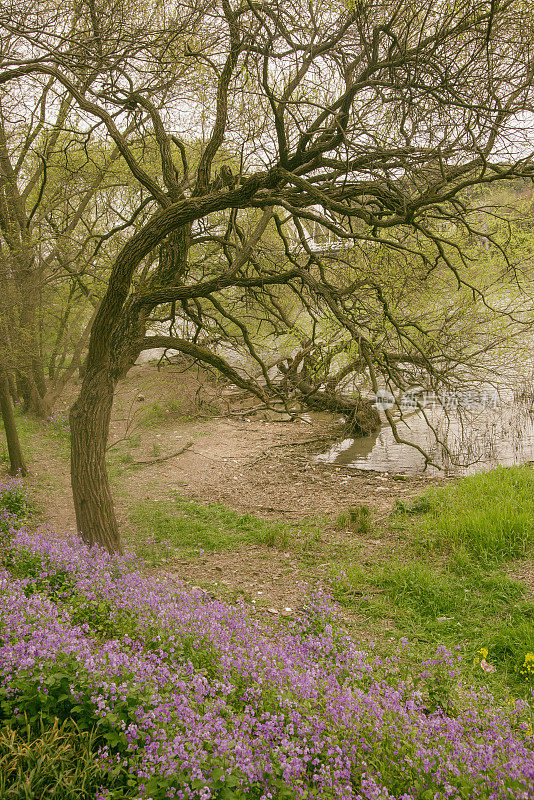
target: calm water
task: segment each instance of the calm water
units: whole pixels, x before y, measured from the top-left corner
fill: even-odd
[[[427,466],[426,474],[465,474],[488,469],[498,465],[512,465],[534,461],[534,406],[531,399],[517,392],[502,390],[497,402],[489,406],[462,410],[460,414],[437,405],[420,410],[404,410],[402,420],[399,413],[394,414],[400,437],[421,447],[439,467]],[[315,457],[315,461],[358,469],[395,473],[414,474],[423,473],[425,465],[424,456],[410,445],[397,443],[390,427],[385,419],[381,429],[370,436],[338,442],[325,453]],[[439,442],[431,427],[438,432]]]

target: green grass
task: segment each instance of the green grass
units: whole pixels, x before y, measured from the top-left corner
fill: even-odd
[[[0,510],[5,510],[17,520],[23,522],[35,512],[34,504],[30,497],[28,490],[27,490],[24,485],[13,484],[0,489]]]
[[[158,501],[144,500],[133,505],[130,512],[130,519],[137,530],[136,541],[154,540],[156,544],[167,540],[172,547],[187,551],[202,549],[210,552],[228,550],[247,544],[261,544],[282,548],[288,548],[292,533],[291,527],[281,522],[271,522],[260,519],[250,514],[242,515],[222,505],[216,504],[202,504],[176,496],[171,501]]]
[[[431,548],[451,551],[463,549],[480,562],[496,563],[526,556],[534,543],[534,471],[528,466],[508,468],[501,467],[489,472],[467,477],[447,486],[433,489],[411,504],[398,504],[399,513],[421,514],[414,524],[414,534]]]
[[[17,406],[14,411],[18,433],[25,458],[28,462],[32,461],[34,453],[40,453],[44,446],[54,455],[64,460],[70,457],[70,432],[58,417],[50,421],[40,420],[24,412]],[[7,447],[5,443],[3,424],[0,417],[0,461],[8,463]]]
[[[395,638],[406,637],[419,658],[431,653],[439,643],[450,648],[461,646],[470,680],[486,685],[489,676],[479,668],[471,670],[471,665],[480,649],[487,648],[489,663],[497,669],[490,679],[494,689],[501,693],[505,685],[527,690],[527,686],[519,674],[527,652],[534,652],[534,603],[526,598],[524,587],[499,571],[485,572],[474,567],[471,572],[460,575],[446,568],[433,567],[415,561],[406,563],[394,562],[377,567],[334,567],[332,574],[332,588],[334,596],[343,606],[353,609],[377,627],[384,619],[393,621]]]
[[[357,505],[349,507],[347,511],[339,515],[336,521],[336,527],[342,530],[344,529],[351,530],[357,533],[368,533],[372,530],[373,526],[372,514],[368,506],[364,504],[357,504]]]
[[[221,505],[196,503],[177,495],[167,502],[146,501],[135,504],[130,513],[138,546],[149,540],[157,544],[165,541],[185,553],[222,551],[257,543],[292,549],[300,564],[301,580],[313,583],[319,576],[315,568],[329,561],[333,596],[364,624],[384,653],[391,647],[389,641],[406,637],[410,643],[410,657],[417,661],[432,656],[437,645],[462,648],[465,679],[476,685],[489,685],[496,695],[505,697],[512,687],[517,694],[528,693],[530,676],[520,675],[526,654],[534,651],[534,603],[527,595],[525,586],[507,575],[502,565],[530,552],[534,507],[534,475],[528,467],[497,470],[434,489],[398,508],[388,523],[373,522],[368,507],[355,505],[333,522],[336,530],[359,534],[356,540],[341,541],[319,533],[325,527],[324,520],[293,526],[259,519],[250,514],[241,515]],[[397,554],[393,556],[384,545],[372,562],[362,547],[367,533],[385,543],[395,538]],[[480,669],[480,649],[488,649],[488,662],[496,671],[488,673]]]
[[[397,502],[397,509],[386,523],[375,520],[367,507],[354,504],[337,518],[293,525],[239,513],[221,505],[194,502],[176,494],[166,501],[141,501],[130,506],[131,526],[125,537],[152,564],[166,564],[177,553],[186,555],[233,550],[250,545],[264,545],[291,550],[301,573],[294,579],[310,583],[323,579],[330,563],[334,597],[347,608],[355,625],[362,625],[384,654],[394,646],[390,643],[404,636],[410,641],[409,659],[419,660],[430,657],[439,643],[451,648],[460,646],[464,656],[464,680],[475,685],[487,685],[498,696],[529,693],[534,675],[521,675],[526,653],[534,653],[534,603],[521,583],[505,574],[516,559],[527,557],[534,550],[534,470],[527,466],[497,469],[431,489],[413,500]],[[62,459],[64,443],[57,433],[19,415],[20,434],[27,451],[43,448]],[[109,455],[109,470],[115,493],[127,497],[123,474],[140,468],[131,463],[131,449],[140,442],[126,442]],[[496,671],[486,674],[474,661],[482,648],[488,649],[487,661]],[[160,452],[158,443],[152,451],[155,458]]]
[[[144,428],[151,428],[155,426],[159,426],[166,423],[172,419],[183,419],[184,415],[182,405],[176,401],[167,401],[163,403],[156,401],[151,405],[143,409],[140,419],[139,425]]]
[[[337,600],[366,619],[378,634],[385,620],[390,620],[390,629],[395,637],[406,636],[420,659],[441,643],[450,648],[461,646],[469,680],[490,685],[498,694],[505,694],[509,687],[528,693],[530,676],[522,677],[520,671],[527,653],[534,653],[534,602],[527,596],[526,587],[506,574],[502,565],[532,553],[534,522],[534,473],[528,466],[498,469],[431,490],[409,502],[398,503],[385,536],[397,534],[403,556],[382,555],[380,564],[358,563],[348,560],[332,567],[332,588]],[[486,673],[474,661],[482,648],[488,651],[488,663],[495,668],[495,673]]]
[[[162,401],[157,401],[143,409],[139,419],[139,427],[147,429],[164,426],[173,421],[189,421],[200,418],[210,418],[220,413],[220,410],[216,404],[200,398],[193,405],[186,408],[180,401],[169,399]]]

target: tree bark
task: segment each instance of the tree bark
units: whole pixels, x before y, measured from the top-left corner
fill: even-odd
[[[51,410],[49,403],[45,397],[41,395],[40,391],[36,382],[33,372],[20,374],[20,382],[24,406],[24,410],[32,413],[42,419],[46,419],[49,415]]]
[[[97,544],[104,547],[110,552],[123,552],[121,540],[108,479],[105,457],[114,392],[119,377],[124,377],[137,358],[139,351],[138,341],[144,337],[146,311],[125,302],[125,296],[120,306],[111,312],[102,303],[95,315],[96,323],[91,327],[90,347],[83,371],[83,379],[79,397],[72,407],[69,418],[71,433],[71,483],[78,530],[83,540],[91,546]],[[189,224],[170,241],[160,265],[165,280],[177,280],[178,273],[185,269],[189,242]],[[107,323],[114,318],[117,323],[112,332],[102,325],[102,316]],[[108,292],[107,302],[117,303],[117,296]]]
[[[12,403],[15,404],[20,401],[20,397],[17,386],[16,377],[11,371],[8,375],[8,381]]]
[[[366,436],[377,430],[382,424],[379,414],[373,403],[365,398],[350,398],[331,391],[317,389],[307,382],[298,382],[295,388],[301,393],[298,398],[305,406],[318,411],[327,411],[340,414],[346,417],[349,431],[358,436]]]
[[[71,480],[77,524],[77,528],[83,540],[90,546],[97,544],[104,547],[110,552],[122,552],[122,546],[107,473],[105,458],[115,381],[108,368],[96,371],[86,372],[80,394],[70,411],[71,447]]]
[[[27,475],[27,468],[24,459],[16,426],[10,392],[9,381],[5,372],[0,371],[0,409],[3,421],[10,462],[10,474],[14,476],[19,474],[23,476]]]

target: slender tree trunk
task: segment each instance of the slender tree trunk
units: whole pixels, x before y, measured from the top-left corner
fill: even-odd
[[[0,409],[4,426],[10,462],[10,474],[14,476],[18,474],[25,476],[27,473],[27,468],[23,456],[22,450],[19,439],[12,405],[8,377],[4,371],[0,371]]]
[[[31,319],[26,319],[27,327],[20,326],[18,347],[15,351],[17,368],[20,374],[20,380],[25,409],[43,419],[49,416],[51,408],[45,398],[46,392],[46,384],[43,365],[39,353],[39,343],[35,331],[31,329]]]
[[[42,275],[39,261],[36,257],[27,231],[23,231],[17,246],[12,254],[12,262],[14,269],[13,285],[10,291],[17,313],[12,344],[14,362],[21,378],[21,386],[25,409],[45,419],[50,414],[50,407],[45,400],[46,390],[45,372],[42,357],[39,329],[40,302],[39,287]]]
[[[44,400],[47,390],[42,354],[40,352],[33,356],[32,363],[32,376],[39,395]]]
[[[108,479],[105,459],[115,382],[108,370],[86,372],[80,395],[72,407],[70,414],[71,444],[71,480],[78,532],[89,545],[99,544],[111,552],[123,552]]]
[[[70,363],[66,369],[60,374],[56,371],[55,379],[50,382],[49,387],[44,399],[52,409],[69,381],[78,369],[79,376],[83,381],[82,364],[82,357],[89,341],[92,325],[98,309],[98,306],[94,311],[82,334],[78,340],[73,351]]]
[[[20,395],[19,395],[15,376],[11,371],[8,375],[8,379],[11,398],[13,404],[20,402]]]

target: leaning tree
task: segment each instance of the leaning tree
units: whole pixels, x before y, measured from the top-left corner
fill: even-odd
[[[420,0],[338,1],[174,0],[138,5],[131,0],[78,0],[76,31],[66,29],[56,0],[23,1],[3,6],[0,19],[6,41],[0,83],[14,93],[27,90],[36,81],[53,80],[72,100],[77,128],[116,147],[131,173],[139,204],[152,213],[142,226],[134,225],[114,261],[106,290],[93,322],[81,391],[71,411],[73,493],[78,527],[86,541],[120,551],[121,543],[106,472],[105,452],[115,385],[145,347],[171,348],[209,365],[266,400],[287,388],[317,407],[335,407],[341,380],[366,373],[375,390],[382,376],[401,384],[401,363],[444,380],[451,379],[451,365],[467,364],[485,351],[484,324],[495,309],[485,293],[487,274],[481,274],[462,237],[488,240],[506,272],[515,272],[498,237],[469,207],[471,187],[534,176],[528,129],[534,66],[534,36],[529,4],[512,0],[465,0],[459,3]],[[292,339],[295,346],[281,382],[274,384],[263,344]],[[220,342],[241,344],[259,368],[261,383],[236,366]],[[377,422],[363,400],[356,396],[349,411],[362,429]],[[323,248],[311,232],[314,226],[336,242]],[[505,307],[511,325],[521,321],[522,308]],[[465,340],[467,303],[475,337]]]

